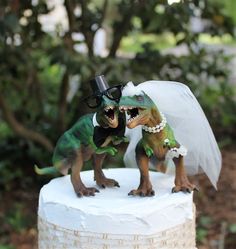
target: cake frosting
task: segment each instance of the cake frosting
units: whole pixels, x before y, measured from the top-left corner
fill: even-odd
[[[174,185],[174,177],[169,175],[155,172],[150,172],[150,177],[155,193],[155,197],[138,197],[128,196],[129,191],[136,188],[139,184],[140,174],[138,169],[131,169],[110,169],[104,170],[105,175],[118,181],[121,188],[112,188],[100,189],[100,193],[96,193],[94,197],[88,197],[78,198],[73,189],[69,176],[60,177],[52,180],[41,189],[40,193],[38,215],[40,219],[45,220],[51,224],[75,231],[83,232],[102,233],[130,235],[134,234],[147,235],[158,233],[182,224],[194,218],[192,209],[193,201],[193,194],[177,193],[172,194],[171,190]],[[93,171],[86,171],[81,173],[82,180],[87,187],[97,187],[93,175]]]

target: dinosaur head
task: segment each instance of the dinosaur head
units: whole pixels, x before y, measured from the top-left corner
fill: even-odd
[[[147,124],[151,117],[153,108],[155,108],[155,105],[149,96],[142,91],[137,87],[132,84],[134,83],[129,82],[124,88],[122,92],[122,96],[119,103],[119,108],[121,112],[126,111],[127,111],[128,117],[127,127],[132,129],[133,128],[139,125],[143,125]]]
[[[97,109],[97,117],[99,121],[102,125],[106,127],[108,126],[112,128],[117,128],[118,124],[118,116],[119,112],[118,103],[115,101],[110,99],[104,95],[101,98],[101,103]]]
[[[85,98],[84,100],[88,106],[88,107],[97,109],[97,114],[96,116],[98,123],[104,127],[117,128],[119,123],[118,120],[119,112],[118,103],[120,99],[121,95],[121,85],[118,85],[110,87],[109,86],[104,76],[105,75],[98,75],[94,77],[96,78],[90,80],[90,86],[93,92],[93,94]]]

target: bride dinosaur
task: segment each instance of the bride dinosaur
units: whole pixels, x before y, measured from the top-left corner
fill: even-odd
[[[149,176],[149,162],[153,156],[158,160],[159,167],[164,171],[169,161],[173,160],[175,167],[175,185],[171,192],[190,192],[198,188],[188,180],[187,173],[194,174],[204,170],[215,187],[219,174],[221,166],[221,155],[209,124],[200,106],[188,87],[180,83],[175,82],[153,81],[149,81],[135,86],[131,82],[126,85],[123,90],[119,105],[120,111],[127,111],[128,116],[127,127],[129,128],[126,135],[129,137],[130,143],[127,149],[124,159],[126,165],[130,166],[136,162],[140,171],[141,176],[138,188],[130,191],[128,195],[151,196],[155,195]],[[186,162],[187,167],[184,166],[184,157],[186,157]]]

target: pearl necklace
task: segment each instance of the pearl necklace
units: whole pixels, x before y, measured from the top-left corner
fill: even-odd
[[[158,133],[162,130],[163,130],[166,125],[167,122],[165,117],[163,113],[161,112],[160,111],[161,119],[162,119],[161,123],[160,123],[154,127],[149,127],[144,125],[142,128],[144,131],[151,133]]]

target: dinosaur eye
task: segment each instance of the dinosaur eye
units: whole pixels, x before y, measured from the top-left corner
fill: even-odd
[[[144,99],[143,96],[139,96],[141,95],[137,96],[136,95],[136,100],[140,102],[143,102]]]

